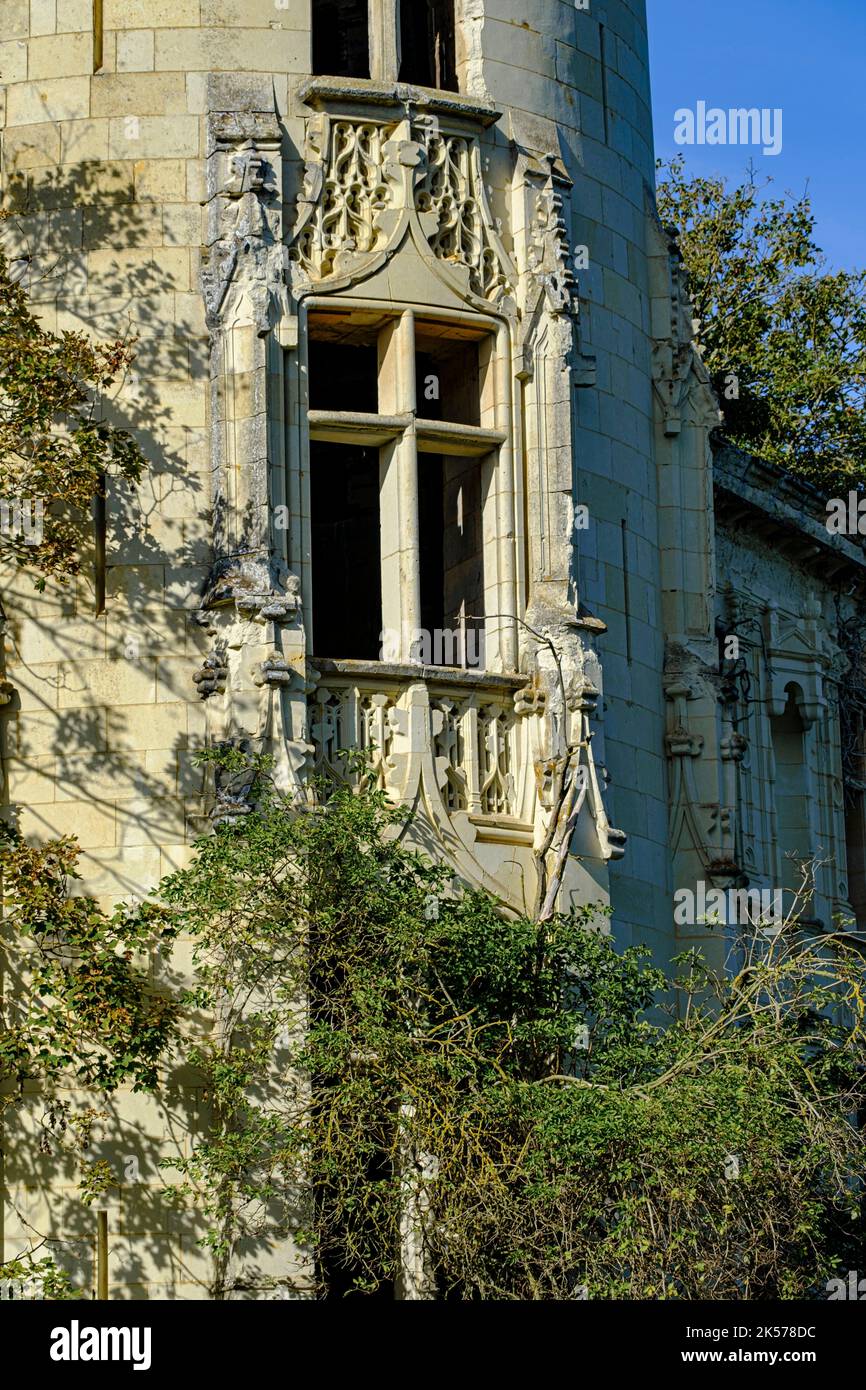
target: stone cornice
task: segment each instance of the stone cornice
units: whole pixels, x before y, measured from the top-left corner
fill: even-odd
[[[829,582],[845,572],[860,585],[866,586],[866,548],[858,540],[828,532],[825,524],[827,499],[817,487],[777,467],[726,445],[713,452],[713,476],[716,520],[718,524],[749,530],[768,547],[779,550],[789,558],[818,573]]]

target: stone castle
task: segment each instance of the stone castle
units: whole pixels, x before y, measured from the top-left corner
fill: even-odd
[[[796,856],[818,860],[809,916],[864,925],[866,866],[860,733],[845,716],[846,641],[864,592],[866,555],[858,541],[828,534],[817,494],[755,461],[711,447],[720,411],[693,340],[692,314],[677,247],[656,216],[645,5],[637,0],[202,0],[0,0],[5,246],[29,260],[33,294],[46,327],[136,338],[135,367],[103,408],[139,440],[152,466],[137,492],[109,488],[80,578],[37,595],[28,576],[5,577],[7,702],[2,711],[6,803],[29,838],[76,834],[85,850],[83,889],[106,904],[144,896],[239,799],[193,764],[196,749],[228,740],[272,755],[283,790],[301,795],[312,772],[345,776],[341,750],[368,748],[378,784],[415,809],[415,842],[514,911],[530,910],[558,886],[560,903],[609,903],[618,940],[648,943],[659,962],[699,940],[723,967],[731,934],[673,920],[675,889],[797,889]],[[195,1228],[160,1213],[154,1155],[186,1140],[178,1117],[137,1096],[120,1105],[142,1173],[113,1207],[112,1296],[202,1298],[207,1275]],[[23,1145],[5,1151],[2,1260],[27,1248],[33,1229],[48,1230],[87,1279],[94,1223],[69,1184]],[[248,1271],[246,1287],[266,1287],[286,1259]]]

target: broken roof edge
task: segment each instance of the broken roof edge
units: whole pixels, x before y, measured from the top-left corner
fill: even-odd
[[[727,443],[713,446],[713,479],[716,519],[723,524],[734,522],[758,531],[762,540],[769,544],[773,537],[785,531],[793,543],[798,535],[802,538],[803,553],[795,558],[820,562],[822,566],[832,559],[832,568],[824,572],[829,581],[842,569],[854,569],[862,583],[866,583],[866,537],[844,535],[827,530],[828,498],[815,484],[776,465],[755,457]]]

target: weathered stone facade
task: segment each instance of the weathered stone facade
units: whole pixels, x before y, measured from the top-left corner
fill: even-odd
[[[863,589],[860,546],[830,539],[802,496],[730,458],[714,469],[709,436],[720,415],[692,340],[691,314],[677,253],[656,221],[644,0],[609,0],[587,12],[567,0],[455,0],[455,38],[447,90],[404,80],[395,0],[369,0],[368,77],[314,70],[312,0],[3,0],[3,193],[15,217],[4,229],[7,245],[25,255],[45,326],[137,337],[135,368],[104,409],[136,434],[153,466],[136,495],[110,493],[105,528],[79,581],[37,594],[18,576],[4,581],[10,699],[3,712],[7,802],[30,837],[76,833],[85,849],[83,888],[107,903],[149,893],[214,819],[239,805],[191,763],[194,749],[229,739],[274,755],[282,788],[301,797],[312,770],[340,776],[339,750],[368,746],[380,784],[417,809],[416,842],[518,912],[535,904],[539,855],[554,875],[563,835],[569,848],[560,902],[609,902],[620,939],[649,941],[660,960],[703,930],[674,929],[671,897],[676,886],[780,883],[785,848],[823,856],[814,914],[851,913],[838,715],[840,592],[848,615]],[[113,1292],[122,1297],[203,1297],[209,1275],[194,1223],[163,1215],[155,1161],[196,1129],[199,1099],[187,1089],[172,1112],[128,1096],[120,1109],[140,1171],[113,1209]],[[3,1258],[26,1248],[30,1228],[50,1229],[79,1271],[91,1268],[91,1224],[72,1183],[23,1145],[5,1149]],[[484,671],[418,658],[417,634],[440,627],[484,635]],[[248,1297],[294,1277],[281,1250],[238,1274]],[[731,672],[720,657],[719,632],[740,635],[743,665]],[[373,613],[375,648],[359,633]]]

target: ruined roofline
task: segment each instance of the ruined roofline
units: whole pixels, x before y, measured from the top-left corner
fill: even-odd
[[[733,524],[750,529],[765,543],[782,545],[787,556],[821,572],[829,581],[847,570],[858,584],[866,586],[866,544],[859,538],[830,533],[826,526],[828,497],[816,485],[781,468],[725,443],[713,448],[713,478],[716,522],[723,524]]]

